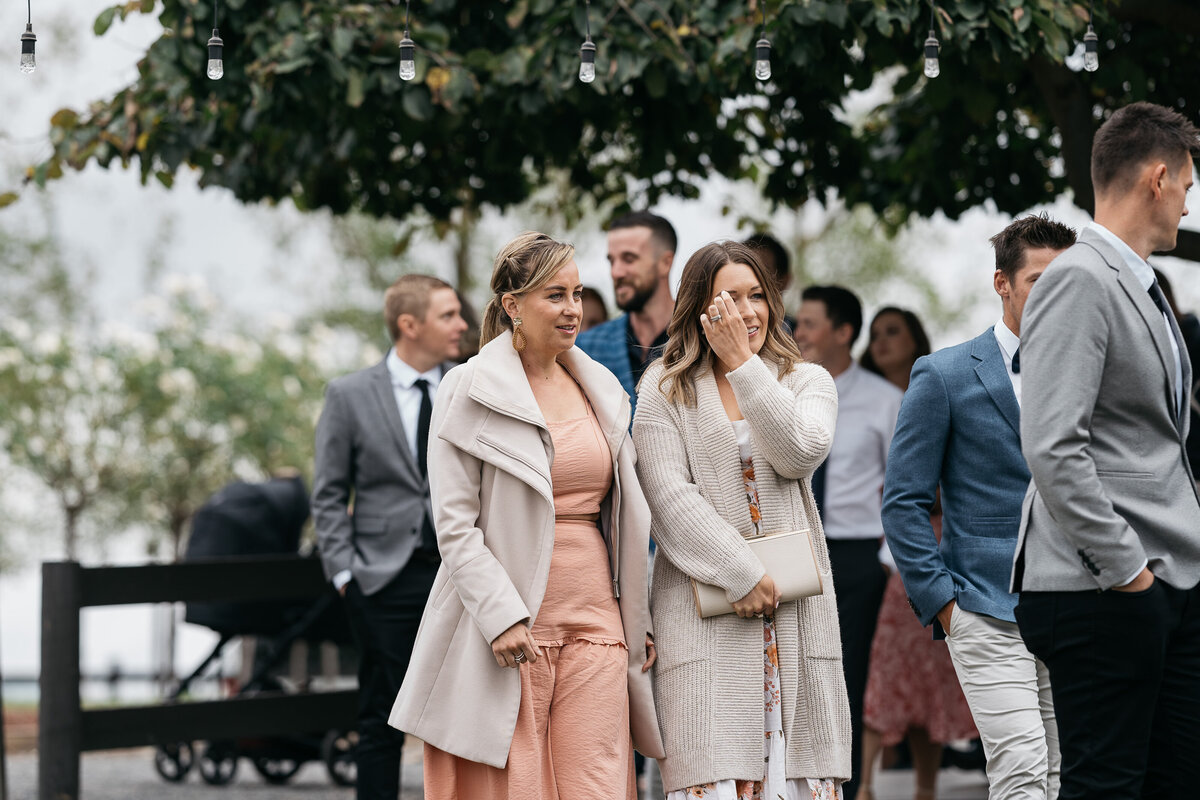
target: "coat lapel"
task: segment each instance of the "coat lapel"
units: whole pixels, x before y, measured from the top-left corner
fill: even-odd
[[[977,361],[975,368],[976,374],[1002,415],[1015,432],[1020,436],[1020,412],[1003,354],[992,330],[988,329],[972,342],[971,356]]]
[[[489,342],[470,362],[473,366],[470,387],[454,401],[462,405],[449,410],[439,436],[464,451],[512,475],[533,488],[553,504],[550,464],[551,445],[549,431],[526,378],[518,355],[512,346],[510,333],[504,333]]]
[[[391,374],[387,368],[386,359],[373,369],[371,385],[376,402],[396,445],[398,455],[415,480],[422,482],[409,446],[406,434],[396,401],[391,379]]]
[[[1118,283],[1132,302],[1148,329],[1164,371],[1164,390],[1167,396],[1168,409],[1176,413],[1174,380],[1175,372],[1174,358],[1168,336],[1174,335],[1174,330],[1168,330],[1164,325],[1162,313],[1125,261],[1100,235],[1085,229],[1080,238],[1080,242],[1092,247],[1116,274]],[[1177,426],[1183,415],[1176,414]]]

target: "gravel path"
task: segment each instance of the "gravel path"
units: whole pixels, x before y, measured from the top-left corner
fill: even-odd
[[[249,763],[243,760],[233,782],[223,787],[208,786],[193,772],[181,785],[164,782],[154,770],[152,749],[88,753],[82,759],[81,800],[354,800],[353,790],[335,787],[329,782],[324,766],[318,763],[306,764],[287,786],[273,786],[264,782]],[[983,773],[947,769],[942,771],[939,782],[938,800],[987,800],[987,786]],[[36,796],[37,765],[35,752],[11,755],[8,760],[10,797],[14,800],[34,800]],[[876,780],[875,800],[911,800],[913,793],[913,773],[905,770],[888,770]],[[423,800],[418,749],[406,754],[405,779],[400,800]]]

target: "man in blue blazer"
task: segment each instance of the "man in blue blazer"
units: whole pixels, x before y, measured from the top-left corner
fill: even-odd
[[[667,338],[666,330],[674,310],[674,301],[670,293],[669,278],[677,245],[676,231],[666,219],[645,210],[624,215],[610,223],[607,240],[607,252],[617,305],[625,314],[581,333],[575,343],[588,355],[609,369],[620,381],[636,411],[636,387],[645,369],[661,352]]]
[[[976,338],[917,360],[901,407],[887,463],[882,514],[886,536],[913,608],[923,625],[933,624],[935,637],[945,636],[955,668],[980,734],[987,758],[991,800],[1015,798],[1043,800],[1057,796],[1060,758],[1047,669],[1026,650],[1014,618],[1017,596],[1009,591],[1009,577],[1020,524],[1022,502],[1031,477],[1020,444],[1020,320],[1030,289],[1051,260],[1075,242],[1075,231],[1042,215],[1019,218],[991,240],[997,256],[993,285],[1003,304],[1002,320]],[[929,519],[941,488],[943,527],[940,543]]]

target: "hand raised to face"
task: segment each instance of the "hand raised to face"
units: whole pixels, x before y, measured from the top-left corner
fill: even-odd
[[[715,356],[729,372],[741,366],[755,354],[756,350],[751,344],[751,339],[757,339],[761,344],[762,336],[757,317],[753,321],[753,327],[749,329],[742,314],[728,292],[723,291],[715,297],[706,314],[701,314],[700,320],[702,328]]]

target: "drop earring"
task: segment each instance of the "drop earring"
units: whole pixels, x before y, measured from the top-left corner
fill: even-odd
[[[525,335],[521,328],[522,321],[520,317],[513,318],[513,335],[512,339],[514,349],[519,353],[525,351],[527,344],[527,340]]]

